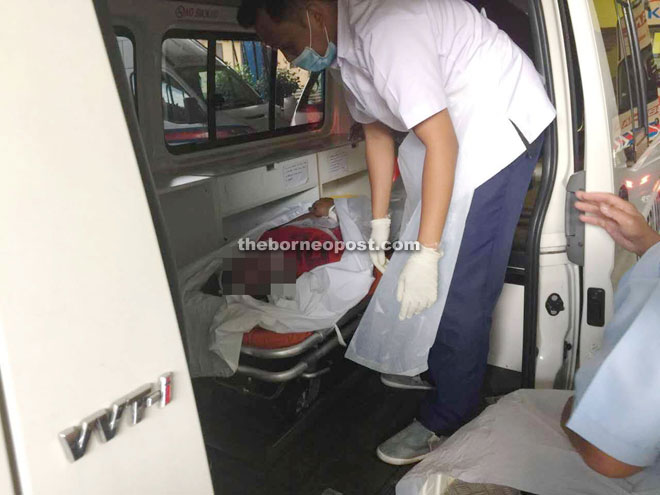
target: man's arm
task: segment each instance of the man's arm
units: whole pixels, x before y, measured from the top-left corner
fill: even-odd
[[[644,468],[624,463],[610,456],[568,428],[566,424],[573,410],[573,396],[567,402],[562,412],[561,425],[564,431],[567,435],[571,443],[589,467],[595,471],[609,478],[624,478],[640,472]]]
[[[426,147],[426,151],[422,181],[422,208],[418,240],[422,245],[435,248],[441,239],[453,190],[456,164],[458,152],[458,143],[448,110],[443,110],[414,127],[414,132]]]
[[[371,190],[372,214],[374,219],[386,217],[388,213],[395,159],[395,149],[393,136],[389,128],[380,122],[376,122],[368,124],[363,124],[366,144],[366,158]]]

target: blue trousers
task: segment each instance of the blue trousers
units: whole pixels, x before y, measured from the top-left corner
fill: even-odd
[[[525,152],[507,167],[476,189],[470,207],[452,280],[434,344],[430,350],[428,360],[430,378],[436,387],[422,402],[418,419],[424,426],[438,434],[450,434],[475,417],[480,405],[480,394],[486,370],[492,314],[503,287],[515,231],[534,170],[542,149],[543,134]]]

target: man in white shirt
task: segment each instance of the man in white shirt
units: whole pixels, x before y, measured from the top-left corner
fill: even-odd
[[[372,205],[372,261],[385,274],[347,350],[347,357],[381,372],[411,376],[428,369],[437,389],[428,395],[418,420],[377,448],[380,459],[396,465],[419,461],[430,452],[430,445],[471,419],[477,411],[486,364],[491,315],[502,288],[513,236],[532,173],[541,152],[544,132],[556,115],[533,63],[498,27],[463,0],[244,0],[237,19],[243,27],[254,27],[264,43],[280,49],[291,63],[306,70],[339,69],[350,114],[364,126]],[[419,241],[420,251],[396,252],[388,264],[382,249],[390,237],[389,203],[395,157],[391,130],[411,131],[399,150],[399,162],[407,196],[407,207],[400,239]]]

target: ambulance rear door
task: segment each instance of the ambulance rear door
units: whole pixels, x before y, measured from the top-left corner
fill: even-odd
[[[149,204],[151,195],[148,170],[127,123],[136,131],[135,112],[124,112],[105,46],[109,38],[117,47],[108,19],[97,15],[93,1],[52,2],[37,0],[27,5],[14,1],[3,6],[4,25],[0,33],[3,90],[0,95],[0,161],[3,173],[0,183],[0,361],[10,456],[17,469],[15,492],[42,494],[212,494],[210,475],[174,305]],[[0,484],[8,485],[4,460],[0,455]],[[126,82],[121,96],[130,98]]]

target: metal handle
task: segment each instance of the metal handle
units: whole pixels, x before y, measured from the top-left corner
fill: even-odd
[[[567,186],[565,217],[565,233],[567,240],[567,256],[571,262],[580,266],[584,266],[584,253],[585,227],[579,218],[580,212],[573,206],[576,199],[576,192],[585,189],[586,179],[586,171],[581,171],[572,175],[569,180]]]

